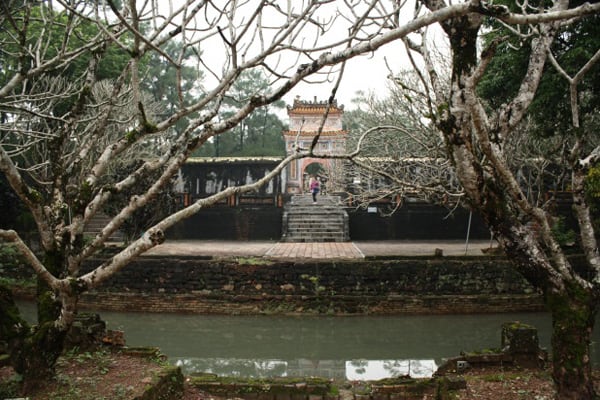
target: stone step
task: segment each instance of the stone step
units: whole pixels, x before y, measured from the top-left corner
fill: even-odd
[[[306,202],[296,203],[297,202],[287,203],[291,206],[296,207],[306,207],[304,208],[313,207],[340,207],[340,205],[334,202],[330,202],[318,201],[316,203],[311,201]]]
[[[302,218],[300,217],[296,217],[288,215],[288,224],[294,223],[298,223],[300,224],[304,223],[317,224],[343,224],[345,219],[343,216],[339,216],[323,218],[310,218],[306,217]]]
[[[290,215],[301,215],[305,216],[320,215],[345,215],[344,210],[332,209],[323,209],[325,208],[317,209],[312,208],[308,209],[293,209],[289,209],[286,211]]]
[[[335,219],[329,219],[325,220],[319,219],[292,219],[288,220],[288,228],[293,226],[298,227],[308,227],[306,228],[322,226],[331,227],[343,227],[345,221],[341,218],[337,218]]]
[[[312,235],[317,236],[321,235],[330,236],[343,236],[343,231],[337,230],[312,230],[308,231],[296,230],[290,230],[286,233],[288,237],[293,236],[308,236]]]
[[[111,221],[110,217],[104,214],[97,214],[88,222],[84,228],[83,232],[85,236],[94,237],[99,234],[104,227]],[[109,242],[120,242],[124,240],[124,234],[120,231],[115,231],[108,239]]]
[[[289,204],[298,205],[310,205],[314,204],[313,200],[311,195],[294,195],[291,200]],[[332,205],[336,205],[341,204],[341,200],[339,196],[334,196],[319,195],[317,198],[317,204]]]
[[[337,228],[335,229],[343,228],[344,224],[343,221],[334,222],[330,222],[314,221],[313,222],[307,221],[300,221],[296,222],[288,222],[288,228],[309,229],[322,227],[325,228]]]
[[[311,214],[293,213],[287,212],[286,215],[291,219],[298,219],[296,220],[305,219],[315,220],[334,219],[344,219],[346,214],[340,213],[315,213]]]
[[[293,225],[291,224],[298,225],[340,225],[344,225],[344,218],[341,217],[337,218],[333,218],[324,220],[322,219],[317,219],[303,218],[305,219],[297,218],[288,218],[288,226]]]
[[[296,202],[289,204],[295,207],[340,207],[338,206],[340,205],[335,202],[328,202],[320,200],[319,199],[316,203],[311,200],[309,201],[297,203]]]
[[[343,236],[343,232],[340,232],[340,230],[324,230],[320,229],[318,231],[317,229],[313,230],[306,231],[300,230],[288,230],[286,237],[307,236],[320,236],[324,235],[328,236],[333,235],[338,235]]]
[[[301,236],[291,236],[283,237],[282,240],[284,242],[345,242],[349,240],[344,237],[339,235],[333,236],[324,236],[305,235]]]
[[[317,242],[348,242],[348,239],[342,236],[309,236],[303,235],[305,236],[290,236],[282,237],[281,242],[291,243],[304,242],[302,243]]]
[[[349,241],[348,228],[348,217],[346,211],[342,208],[339,196],[319,196],[318,201],[314,203],[310,194],[292,196],[291,201],[286,204],[284,213],[283,224],[284,224],[282,241],[291,242],[321,242],[325,241],[338,242]]]
[[[308,238],[313,238],[332,237],[336,238],[337,237],[341,237],[339,238],[345,237],[344,234],[338,231],[326,232],[321,231],[299,232],[290,231],[285,235],[287,239],[292,238],[297,238],[301,237]]]
[[[295,207],[286,209],[286,211],[291,214],[302,214],[306,215],[321,214],[334,214],[332,215],[338,214],[342,215],[346,212],[338,207],[322,207],[316,206],[304,207],[300,207],[295,206]]]

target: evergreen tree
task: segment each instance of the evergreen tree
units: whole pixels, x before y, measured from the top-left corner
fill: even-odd
[[[275,110],[280,110],[284,108],[284,101],[277,101],[269,105],[261,107],[248,116],[235,128],[213,140],[210,147],[206,146],[194,154],[198,156],[232,157],[241,156],[282,156],[286,153],[282,133],[285,128],[284,124],[277,115]],[[228,107],[223,113],[223,118],[229,118],[250,98],[255,94],[268,91],[269,83],[262,72],[255,70],[243,72],[238,82],[236,81],[224,102]]]

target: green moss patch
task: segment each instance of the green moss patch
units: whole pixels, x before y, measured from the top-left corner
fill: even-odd
[[[274,396],[313,395],[324,396],[335,392],[330,381],[322,378],[282,378],[264,379],[220,377],[210,374],[204,374],[190,377],[190,384],[195,387],[203,391],[216,395],[245,397],[250,394],[270,394]]]

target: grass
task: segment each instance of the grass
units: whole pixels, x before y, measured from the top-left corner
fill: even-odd
[[[237,259],[236,257],[236,262],[240,265],[268,265],[272,264],[272,261],[256,257],[238,257]]]

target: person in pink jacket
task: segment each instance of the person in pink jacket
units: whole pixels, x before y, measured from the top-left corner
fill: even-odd
[[[314,203],[318,202],[316,197],[320,190],[320,183],[317,177],[312,176],[314,177],[311,177],[310,182],[309,189],[312,194],[313,201]]]

